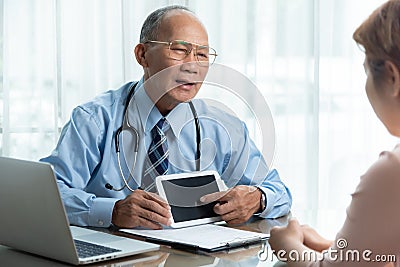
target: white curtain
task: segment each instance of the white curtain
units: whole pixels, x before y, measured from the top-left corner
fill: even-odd
[[[125,82],[139,79],[143,73],[134,60],[132,51],[139,38],[140,28],[146,16],[155,9],[170,4],[186,5],[197,13],[208,29],[211,44],[218,52],[217,62],[231,67],[248,76],[258,87],[266,99],[274,119],[277,142],[273,167],[278,169],[284,182],[291,188],[294,201],[292,213],[302,221],[316,227],[331,238],[342,222],[352,192],[360,176],[378,156],[380,150],[391,149],[397,140],[389,135],[373,113],[364,92],[363,54],[351,38],[353,30],[384,0],[220,0],[152,1],[134,0],[0,0],[0,155],[35,160],[49,154],[56,144],[61,128],[68,119],[73,107],[108,89],[117,88]],[[261,140],[253,126],[249,128],[256,142]],[[242,119],[254,126],[252,119],[244,114]]]

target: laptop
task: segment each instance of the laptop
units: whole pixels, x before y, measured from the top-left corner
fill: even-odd
[[[159,249],[159,245],[122,237],[75,226],[70,226],[61,198],[52,166],[46,163],[0,157],[0,212],[2,216],[0,228],[0,244],[15,248],[20,250],[76,265],[92,263],[152,251]]]

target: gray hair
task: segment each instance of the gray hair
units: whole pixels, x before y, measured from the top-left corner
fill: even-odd
[[[168,6],[158,9],[154,11],[149,15],[148,16],[143,24],[141,31],[140,38],[140,43],[145,43],[146,41],[153,40],[157,40],[159,28],[161,24],[162,19],[165,15],[171,11],[176,10],[182,10],[187,11],[193,14],[195,13],[188,8],[184,6],[176,5],[171,5],[173,6]]]

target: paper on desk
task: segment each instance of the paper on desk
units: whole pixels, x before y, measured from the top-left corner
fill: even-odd
[[[246,241],[259,240],[268,238],[270,234],[259,233],[226,227],[213,224],[205,224],[196,226],[174,229],[153,230],[135,229],[121,229],[120,231],[132,234],[174,243],[193,245],[197,246],[201,248],[211,250],[215,248],[228,246],[235,244],[246,243]]]

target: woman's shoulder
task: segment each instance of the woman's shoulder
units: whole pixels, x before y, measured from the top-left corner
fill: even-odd
[[[371,167],[368,171],[369,172],[379,172],[383,174],[387,174],[388,178],[389,177],[395,176],[391,174],[395,174],[400,172],[400,144],[397,144],[392,151],[384,151],[380,153],[379,158]],[[400,181],[400,176],[398,176],[399,178],[398,180]]]
[[[361,185],[366,186],[373,188],[375,193],[379,194],[387,192],[388,193],[394,190],[400,190],[400,145],[398,145],[391,151],[385,151],[381,152],[379,158],[367,171],[361,178]]]
[[[376,253],[399,251],[400,246],[398,241],[400,237],[400,213],[396,211],[400,202],[400,146],[396,146],[392,151],[385,151],[380,154],[379,158],[367,171],[361,178],[360,182],[352,196],[352,200],[350,205],[347,210],[347,217],[345,223],[337,236],[337,240],[344,237],[351,246],[370,250]]]

